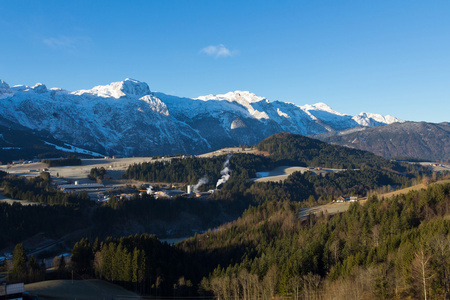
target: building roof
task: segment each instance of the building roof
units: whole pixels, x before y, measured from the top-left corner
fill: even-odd
[[[102,188],[105,186],[102,184],[93,183],[91,184],[74,184],[60,185],[59,187],[62,189],[83,189],[98,188]]]

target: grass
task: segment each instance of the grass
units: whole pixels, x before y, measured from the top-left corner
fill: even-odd
[[[427,187],[428,186],[422,183],[410,187],[399,190],[392,192],[387,193],[378,195],[380,199],[382,197],[386,198],[390,198],[394,196],[402,194],[406,194],[410,192],[410,191],[417,190],[426,189]],[[448,179],[444,180],[442,180],[429,184],[432,185],[437,184],[441,184],[450,183],[450,180]]]
[[[44,281],[25,285],[25,289],[26,291],[39,296],[39,299],[50,300],[58,299],[65,300],[83,299],[90,300],[129,299],[140,299],[139,295],[129,291],[119,286],[100,280],[73,280],[73,284],[71,280],[56,280]]]

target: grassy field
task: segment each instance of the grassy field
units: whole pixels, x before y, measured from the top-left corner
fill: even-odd
[[[324,214],[333,215],[337,213],[345,212],[350,207],[351,203],[352,202],[345,202],[341,203],[332,203],[318,206],[314,207],[304,208],[299,210],[299,220],[303,220],[307,219],[308,215],[311,214],[317,214],[323,212]],[[355,203],[358,203],[362,205],[365,203],[366,199],[364,197],[364,199],[357,202]]]
[[[258,182],[276,182],[283,181],[289,177],[293,173],[297,171],[303,173],[307,171],[313,172],[316,174],[321,174],[323,177],[326,173],[333,172],[339,172],[344,170],[342,169],[330,169],[324,168],[319,170],[315,169],[310,169],[306,167],[292,166],[280,166],[269,172],[267,177],[257,178],[252,179],[253,181]]]
[[[30,293],[39,296],[39,299],[50,300],[54,300],[58,299],[65,300],[84,299],[89,300],[132,299],[141,299],[138,294],[133,293],[119,286],[100,280],[73,280],[73,284],[71,280],[53,280],[49,281],[45,281],[25,285],[25,290]]]
[[[322,212],[331,215],[348,210],[351,203],[349,202],[345,202],[343,203],[332,203],[313,207],[305,208],[299,210],[299,216],[300,220],[305,220],[309,214],[317,214]],[[400,194],[406,194],[411,191],[417,190],[426,189],[427,186],[423,184],[419,184],[414,186],[413,186],[392,192],[381,194],[378,195],[378,199],[384,198],[387,199]],[[436,184],[441,184],[450,183],[450,180],[442,180],[431,184],[431,185]],[[356,202],[362,205],[366,202],[366,198]]]
[[[392,192],[387,193],[378,195],[380,199],[382,197],[386,198],[390,198],[394,196],[402,194],[406,194],[410,192],[411,191],[425,189],[427,188],[427,185],[421,183],[417,185],[406,188]],[[434,183],[432,183],[429,185],[450,183],[450,180],[449,179],[445,180],[441,180]]]

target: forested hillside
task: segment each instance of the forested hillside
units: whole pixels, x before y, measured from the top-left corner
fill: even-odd
[[[352,169],[359,168],[364,165],[381,168],[394,169],[398,167],[395,163],[369,152],[336,145],[329,144],[313,139],[299,135],[288,133],[279,133],[266,138],[257,145],[258,150],[268,152],[273,160],[287,164],[296,163],[301,163],[305,166],[311,166],[344,169]]]
[[[331,217],[323,215],[302,223],[296,220],[296,207],[290,203],[271,202],[247,211],[241,219],[220,229],[213,233],[189,240],[181,246],[188,252],[202,251],[207,253],[222,252],[240,246],[243,252],[229,261],[224,254],[219,265],[201,284],[204,289],[212,291],[220,298],[230,299],[235,297],[253,299],[264,297],[270,298],[273,294],[290,295],[301,298],[323,299],[335,295],[342,299],[346,297],[356,299],[367,298],[421,298],[425,291],[430,298],[444,298],[450,296],[450,240],[449,236],[450,224],[450,184],[433,186],[419,192],[415,192],[385,200],[371,197],[365,205],[354,204],[346,213]]]
[[[420,159],[423,161],[450,161],[450,123],[444,122],[438,124],[422,122],[405,122],[403,123],[398,123],[357,131],[345,134],[330,133],[314,136],[325,142],[346,146],[362,150],[368,151],[387,158],[405,158]]]
[[[338,299],[412,298],[427,293],[429,297],[442,298],[450,296],[450,222],[450,184],[435,184],[422,191],[380,200],[375,193],[381,189],[394,189],[408,186],[423,178],[432,181],[445,177],[444,173],[434,173],[418,165],[395,163],[362,151],[333,146],[299,136],[279,134],[257,146],[270,156],[237,154],[206,159],[192,158],[134,165],[127,170],[126,177],[145,181],[181,182],[194,184],[202,177],[209,178],[205,189],[214,188],[227,165],[230,177],[210,199],[175,198],[170,200],[159,200],[150,195],[137,193],[128,201],[113,197],[103,205],[93,206],[85,194],[65,194],[51,188],[49,174],[44,172],[39,177],[27,179],[0,173],[4,194],[10,197],[43,203],[48,206],[26,207],[5,204],[0,207],[0,220],[8,230],[0,235],[0,246],[9,245],[39,232],[44,232],[56,237],[78,229],[89,229],[90,236],[78,242],[73,249],[71,266],[60,267],[62,273],[70,267],[79,278],[95,277],[114,282],[141,293],[156,296],[184,296],[207,295],[223,299],[270,299],[275,295],[301,299],[325,299],[332,295]],[[298,219],[299,208],[328,202],[336,197],[349,195],[370,196],[365,205],[353,204],[345,214],[310,216],[305,222]],[[293,173],[283,182],[253,182],[257,171],[271,170],[288,162],[298,166],[316,163],[323,167],[345,167],[344,171],[319,175],[312,172]],[[148,233],[189,232],[194,226],[197,230],[216,227],[175,246],[164,244]],[[427,272],[418,273],[420,263]]]
[[[42,231],[54,236],[63,234],[75,229],[91,227],[91,233],[103,238],[108,235],[121,235],[129,233],[153,233],[159,236],[171,235],[188,236],[194,231],[206,230],[237,218],[250,206],[256,206],[269,201],[287,201],[298,202],[304,207],[333,200],[340,196],[356,195],[362,197],[381,189],[393,189],[408,186],[415,182],[417,176],[431,176],[430,171],[417,165],[400,165],[362,151],[358,151],[342,147],[327,145],[319,141],[296,135],[279,134],[263,142],[261,147],[272,153],[270,157],[248,154],[236,154],[211,158],[196,158],[174,159],[164,162],[151,162],[130,166],[124,177],[136,179],[146,182],[161,182],[195,184],[201,179],[205,179],[205,184],[198,189],[203,190],[215,189],[226,161],[230,177],[224,184],[220,184],[221,191],[216,193],[206,200],[178,197],[174,199],[162,201],[145,194],[141,196],[137,193],[128,201],[112,197],[109,202],[96,206],[86,194],[65,193],[58,191],[51,186],[49,174],[45,172],[38,177],[29,179],[3,174],[0,185],[5,196],[44,204],[50,206],[19,208],[35,217],[20,219],[5,216],[15,215],[16,208],[5,206],[2,214],[12,230],[2,233],[3,239],[0,244],[6,245],[19,241],[16,237],[26,238]],[[342,156],[356,157],[353,166],[358,168],[320,176],[310,172],[293,174],[283,182],[256,183],[250,179],[256,177],[256,172],[270,170],[287,162],[297,165],[306,165],[311,163],[308,156],[317,154],[324,167],[338,163]],[[42,214],[49,224],[62,223],[55,231],[53,227],[33,226]],[[280,151],[290,150],[285,154],[290,158],[284,159]],[[56,210],[61,212],[52,215]],[[62,214],[65,218],[59,218]]]
[[[233,176],[242,176],[248,179],[256,176],[256,172],[262,170],[269,170],[277,165],[271,160],[263,156],[248,154],[239,154],[209,158],[195,158],[173,159],[168,162],[145,162],[129,166],[123,178],[133,179],[150,182],[173,182],[191,184],[196,184],[202,176],[207,179],[206,187],[214,188],[221,175],[220,173],[226,160],[229,160],[229,169],[233,172]]]
[[[259,150],[268,152],[269,156],[246,154],[239,154],[210,158],[195,158],[175,159],[169,162],[151,162],[133,165],[128,168],[124,177],[130,179],[135,179],[150,182],[173,182],[191,184],[196,184],[201,178],[205,179],[206,184],[199,188],[206,190],[215,188],[225,161],[229,160],[230,178],[225,184],[221,185],[222,191],[214,195],[215,200],[230,200],[242,202],[247,205],[254,205],[273,200],[304,201],[311,197],[315,200],[331,200],[338,197],[351,195],[366,196],[369,191],[378,189],[383,186],[389,186],[394,189],[410,185],[417,176],[431,176],[431,171],[419,165],[401,164],[387,160],[372,153],[324,143],[318,140],[312,139],[299,135],[284,133],[279,133],[266,139],[256,146]],[[338,173],[328,173],[323,176],[318,176],[311,172],[303,174],[295,173],[283,182],[254,183],[250,178],[255,178],[257,172],[268,171],[281,165],[325,167],[345,169]]]
[[[174,295],[213,294],[219,299],[270,299],[275,295],[289,296],[294,299],[400,299],[422,299],[425,292],[429,298],[443,299],[450,296],[450,184],[435,184],[421,191],[412,192],[389,199],[380,199],[373,195],[364,205],[353,204],[348,211],[331,217],[327,215],[311,216],[305,222],[297,219],[298,206],[291,202],[272,201],[249,209],[237,220],[172,247],[160,244],[149,237],[139,236],[107,240],[94,246],[84,240],[83,247],[94,259],[83,267],[88,273],[152,295]],[[74,249],[74,255],[80,252],[78,243]]]

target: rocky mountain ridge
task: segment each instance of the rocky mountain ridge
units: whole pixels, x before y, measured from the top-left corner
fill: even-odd
[[[255,144],[274,133],[289,132],[305,135],[317,134],[362,126],[378,126],[402,121],[393,117],[364,113],[352,116],[336,112],[324,103],[302,106],[280,101],[271,102],[267,99],[246,91],[236,91],[221,95],[211,95],[199,97],[195,99],[179,97],[153,92],[146,83],[128,78],[122,81],[90,89],[71,92],[58,88],[49,89],[43,84],[37,84],[33,87],[23,86],[9,86],[4,80],[0,82],[0,125],[11,126],[18,125],[35,130],[46,130],[56,139],[100,153],[129,156],[186,153],[195,154],[230,146]]]

